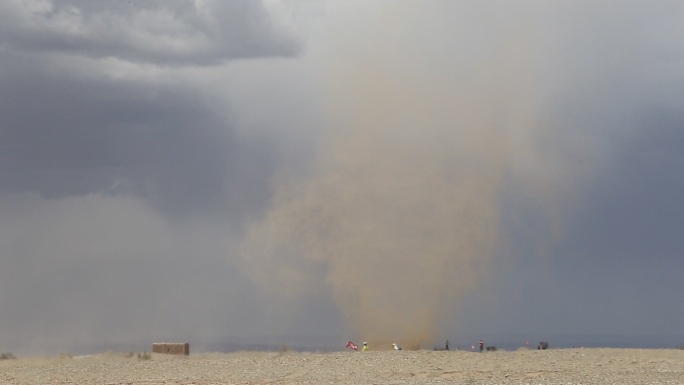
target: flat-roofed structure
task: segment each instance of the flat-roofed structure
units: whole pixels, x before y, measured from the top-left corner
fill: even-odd
[[[152,352],[155,353],[169,354],[184,355],[189,355],[189,343],[152,343]]]

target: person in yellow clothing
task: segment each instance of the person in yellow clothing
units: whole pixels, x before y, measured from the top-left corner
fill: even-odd
[[[368,346],[367,342],[363,342],[363,346],[362,351],[368,351]]]

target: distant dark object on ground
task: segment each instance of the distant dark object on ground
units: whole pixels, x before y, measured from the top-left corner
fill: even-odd
[[[486,351],[497,351],[497,347],[495,346],[487,346],[486,349]]]
[[[4,353],[0,354],[0,360],[16,359],[16,357],[11,353]]]
[[[449,340],[446,340],[444,347],[445,348],[439,348],[436,346],[434,346],[433,350],[436,351],[449,351],[450,349]],[[457,349],[458,351],[458,348]]]
[[[538,350],[545,350],[549,347],[548,342],[544,341],[540,342],[539,342],[538,346]]]

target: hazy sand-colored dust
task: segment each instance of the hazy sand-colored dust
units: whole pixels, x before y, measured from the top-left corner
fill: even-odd
[[[414,349],[458,326],[457,314],[472,293],[489,290],[483,283],[493,279],[510,263],[501,232],[504,214],[512,211],[503,205],[505,193],[515,190],[515,197],[531,203],[527,213],[555,229],[554,216],[562,196],[570,193],[574,167],[555,158],[564,153],[563,146],[550,146],[557,135],[545,120],[543,92],[536,75],[535,29],[520,28],[520,20],[505,22],[488,19],[479,38],[492,44],[482,44],[469,33],[452,33],[453,21],[442,15],[458,13],[461,8],[444,1],[417,6],[411,1],[390,1],[355,24],[353,36],[343,37],[321,75],[324,92],[325,123],[309,166],[302,170],[285,169],[273,180],[272,205],[249,224],[241,249],[240,267],[267,298],[276,298],[287,304],[282,313],[299,311],[291,302],[333,301],[344,320],[345,331],[353,338],[396,341]],[[528,242],[533,248],[548,241],[543,234]]]
[[[463,351],[387,351],[316,353],[259,353],[251,352],[220,354],[196,354],[186,357],[153,354],[151,360],[142,360],[117,354],[106,354],[86,357],[24,359],[0,361],[0,383],[7,384],[194,384],[434,384],[443,383],[466,384],[684,384],[684,350],[664,349],[557,349],[544,351],[529,350],[476,353]]]

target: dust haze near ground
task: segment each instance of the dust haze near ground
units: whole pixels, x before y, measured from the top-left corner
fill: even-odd
[[[350,333],[368,341],[400,341],[412,349],[433,341],[440,334],[444,315],[457,311],[464,295],[472,290],[485,288],[478,283],[494,271],[500,242],[499,229],[501,220],[499,200],[507,179],[521,171],[529,159],[549,163],[537,150],[539,94],[535,83],[533,45],[534,28],[513,29],[510,24],[488,25],[487,47],[478,45],[474,56],[453,55],[459,49],[473,50],[474,40],[467,36],[442,35],[450,21],[438,15],[447,10],[435,3],[416,9],[407,2],[396,2],[376,11],[357,33],[365,44],[351,53],[344,46],[358,43],[353,36],[342,42],[340,52],[324,73],[327,88],[328,134],[318,150],[318,156],[307,177],[282,176],[278,183],[273,205],[264,219],[252,226],[243,251],[247,271],[259,282],[287,298],[315,295],[325,288],[329,289],[339,309],[344,313]],[[536,193],[541,200],[554,188],[542,179]]]

